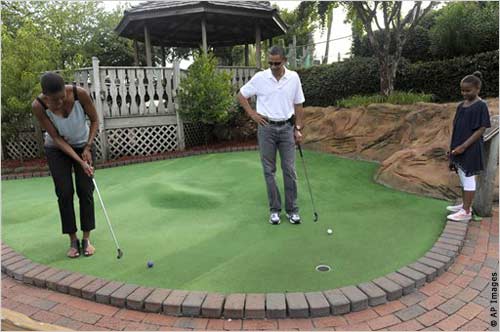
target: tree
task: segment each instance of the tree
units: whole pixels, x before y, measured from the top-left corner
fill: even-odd
[[[200,54],[195,56],[195,60],[188,69],[187,74],[180,83],[178,95],[180,105],[179,112],[183,119],[213,127],[217,124],[226,122],[229,118],[229,110],[233,107],[235,102],[233,92],[233,87],[231,81],[231,74],[223,71],[217,71],[217,60],[213,54],[206,54],[200,51]],[[206,143],[208,143],[208,134],[213,130],[208,130],[205,137]]]
[[[328,62],[329,54],[330,42],[331,34],[331,30],[333,22],[333,10],[338,7],[339,2],[329,1],[315,1],[317,14],[320,20],[320,27],[323,33],[326,24],[327,34],[327,39],[326,43],[325,52],[322,63],[324,64]]]
[[[499,46],[499,19],[498,15],[499,9],[499,1],[483,2],[469,1],[465,2],[451,3],[439,10],[434,26],[430,29],[431,49],[432,53],[438,58],[449,58],[458,56],[471,55],[482,52],[494,50],[498,50]]]
[[[402,1],[384,1],[366,2],[352,2],[346,3],[346,6],[355,13],[356,17],[360,20],[367,35],[373,51],[378,61],[380,78],[380,89],[383,96],[389,96],[394,89],[394,82],[402,51],[409,35],[421,19],[436,5],[432,1],[428,6],[422,9],[422,2],[415,2],[413,7],[404,17],[402,14]],[[373,24],[377,27],[381,35],[380,41],[375,35]],[[379,20],[378,16],[380,7],[382,10],[382,25]],[[394,43],[394,48],[391,52],[391,43]]]
[[[20,131],[24,130],[31,125],[30,121],[31,117],[31,103],[40,90],[39,84],[38,84],[40,73],[56,65],[53,60],[56,56],[53,50],[55,49],[55,42],[50,36],[39,30],[32,23],[23,23],[11,36],[11,32],[2,25],[2,60],[1,83],[1,94],[2,138],[5,139],[16,137]]]
[[[2,48],[1,95],[2,135],[4,139],[15,137],[18,133],[31,125],[31,102],[40,91],[39,78],[44,71],[60,69],[74,69],[78,67],[91,65],[91,57],[96,55],[104,59],[104,65],[131,65],[133,60],[130,55],[133,51],[127,40],[118,39],[114,31],[119,13],[107,13],[99,3],[91,2],[34,1],[21,2],[1,1],[3,26],[1,26]]]

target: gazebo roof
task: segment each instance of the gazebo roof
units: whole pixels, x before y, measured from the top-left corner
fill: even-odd
[[[277,10],[271,7],[268,1],[239,1],[235,2],[215,1],[147,1],[125,11],[124,16],[115,30],[120,36],[135,40],[144,42],[144,26],[147,25],[151,38],[151,43],[158,46],[181,47],[198,47],[201,43],[201,19],[205,17],[207,29],[208,44],[215,47],[226,46],[231,46],[255,43],[255,27],[257,23],[260,27],[262,40],[285,34],[287,27],[278,14]]]

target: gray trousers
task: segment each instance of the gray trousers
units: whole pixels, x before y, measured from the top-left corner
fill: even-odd
[[[276,166],[276,152],[279,151],[284,182],[285,194],[285,209],[287,213],[298,212],[297,199],[297,177],[295,169],[295,149],[294,128],[292,124],[288,123],[282,125],[272,125],[270,124],[265,126],[259,125],[257,134],[261,159],[267,190],[270,212],[281,212],[281,196],[275,180]]]

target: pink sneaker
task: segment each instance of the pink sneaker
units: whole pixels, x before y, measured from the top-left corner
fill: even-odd
[[[446,207],[447,211],[453,212],[457,212],[461,210],[462,208],[463,210],[463,204],[457,204],[459,205],[449,206]]]
[[[451,214],[447,216],[447,219],[453,221],[467,221],[471,220],[472,216],[471,210],[468,214],[464,209],[460,209],[458,212]]]

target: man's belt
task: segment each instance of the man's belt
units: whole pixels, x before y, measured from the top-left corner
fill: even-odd
[[[280,121],[276,121],[270,120],[266,118],[266,120],[269,124],[274,125],[279,125],[277,126],[283,125],[288,123],[293,124],[294,122],[294,118],[293,116],[289,118],[290,119]]]

